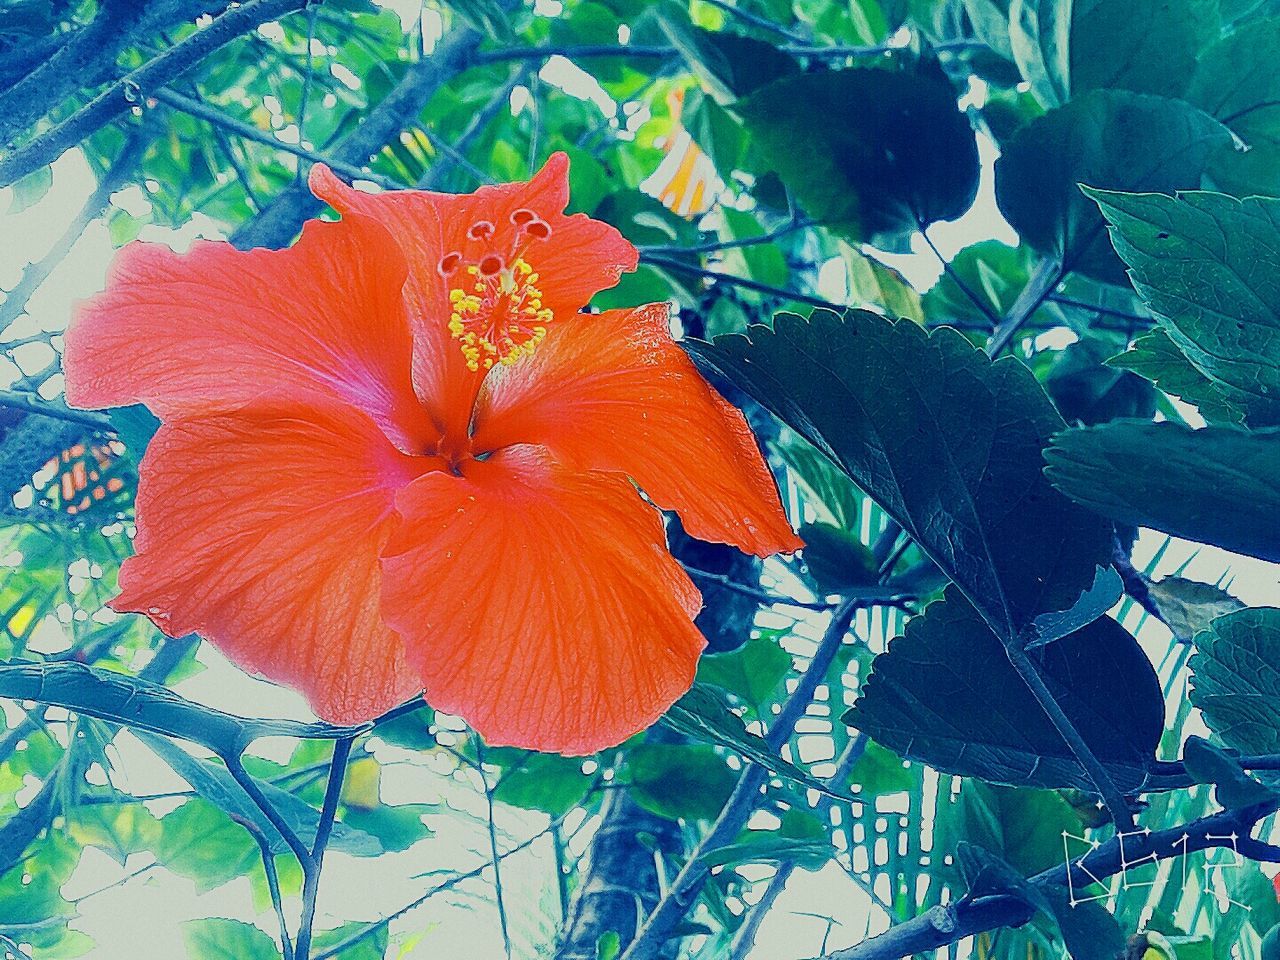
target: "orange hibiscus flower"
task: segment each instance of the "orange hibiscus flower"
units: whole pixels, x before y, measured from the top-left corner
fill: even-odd
[[[319,716],[335,722],[361,722],[422,691],[433,707],[465,717],[489,742],[571,753],[588,753],[619,742],[654,721],[690,685],[704,641],[692,624],[700,594],[667,549],[658,507],[679,511],[689,532],[761,555],[798,549],[770,476],[741,414],[712,391],[670,335],[665,305],[579,314],[591,297],[637,265],[637,252],[614,228],[581,215],[567,216],[567,157],[557,153],[531,182],[485,187],[468,196],[409,191],[370,195],[352,189],[320,165],[311,174],[312,190],[342,214],[338,222],[311,221],[291,249],[241,251],[221,242],[199,242],[184,256],[145,242],[122,249],[103,292],[83,305],[66,337],[66,399],[84,409],[144,402],[162,421],[140,468],[135,555],[123,564],[115,610],[144,613],[169,635],[200,633],[245,669],[300,689]]]

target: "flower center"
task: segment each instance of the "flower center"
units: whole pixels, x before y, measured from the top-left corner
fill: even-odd
[[[553,319],[552,311],[543,304],[538,274],[523,256],[531,241],[548,239],[551,228],[531,211],[518,209],[510,216],[517,236],[506,256],[490,251],[463,268],[462,253],[450,253],[441,260],[440,273],[451,281],[449,332],[458,343],[470,371],[490,370],[495,364],[509,366],[524,356],[532,355],[538,344],[547,336],[547,326]],[[494,224],[480,220],[467,231],[471,241],[489,241],[495,233]]]
[[[500,266],[492,262],[498,260],[495,255],[465,269],[472,282],[468,287],[453,287],[449,293],[452,311],[448,327],[453,339],[458,340],[469,370],[490,369],[496,364],[510,365],[523,356],[531,355],[546,335],[553,313],[542,305],[542,291],[537,287],[538,275],[523,258],[518,258],[509,266]]]

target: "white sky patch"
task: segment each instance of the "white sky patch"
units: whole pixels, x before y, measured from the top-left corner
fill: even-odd
[[[556,55],[549,58],[539,73],[539,77],[546,82],[577,98],[595,103],[605,118],[616,117],[617,105],[595,78],[564,56]]]

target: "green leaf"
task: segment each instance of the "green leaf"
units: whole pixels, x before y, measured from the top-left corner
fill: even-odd
[[[1171,191],[1198,187],[1210,154],[1231,140],[1230,132],[1206,114],[1182,102],[1123,91],[1094,91],[1027,123],[1009,139],[996,166],[996,190],[999,209],[1025,242],[1063,263],[1067,268],[1110,283],[1125,283],[1124,267],[1107,241],[1101,217],[1079,188],[1080,183],[1112,190]]]
[[[1122,89],[1173,97],[1182,96],[1191,80],[1200,50],[1219,35],[1218,0],[1071,0],[1070,81],[1073,96],[1095,89]]]
[[[1069,54],[1072,4],[1069,0],[1013,0],[1009,5],[1009,39],[1012,57],[1037,100],[1046,107],[1054,107],[1066,103],[1069,98],[1070,78]]]
[[[1091,781],[1006,656],[1002,643],[954,588],[909,622],[904,632],[876,659],[860,698],[844,720],[907,759],[922,761],[941,771],[1010,785],[1093,789]],[[1157,676],[1134,638],[1112,619],[1104,617],[1042,649],[1039,664],[1040,673],[1076,729],[1123,791],[1143,784],[1164,726],[1164,705]]]
[[[988,896],[1008,896],[1020,901],[1032,911],[1041,910],[1049,912],[1049,905],[1043,894],[997,855],[976,844],[962,840],[956,847],[954,857],[967,885],[967,897],[976,898]]]
[[[802,553],[806,566],[822,594],[852,593],[856,588],[877,584],[877,567],[870,551],[860,538],[847,530],[830,524],[802,524],[799,534],[805,545]]]
[[[782,681],[792,668],[793,658],[774,640],[767,637],[754,637],[733,651],[706,655],[699,662],[698,678],[701,682],[710,683],[758,708],[777,692]]]
[[[698,90],[691,90],[686,97],[680,121],[695,143],[710,156],[717,170],[726,177],[740,162],[746,143],[745,135],[741,124],[721,105]]]
[[[1128,264],[1135,289],[1153,311],[1176,346],[1232,406],[1245,410],[1252,425],[1280,424],[1280,288],[1274,281],[1280,266],[1280,199],[1255,197],[1240,201],[1225,195],[1198,191],[1174,197],[1089,191],[1110,224],[1112,240],[1120,257]]]
[[[53,184],[52,167],[46,166],[38,169],[16,181],[12,186],[12,197],[7,213],[11,215],[18,214],[39,202],[49,191]]]
[[[860,786],[858,797],[864,801],[870,798],[905,792],[912,789],[916,783],[916,776],[898,756],[875,742],[867,741],[862,754],[854,765],[849,776],[849,783]]]
[[[280,953],[273,939],[256,926],[241,921],[223,918],[205,918],[184,922],[183,935],[188,957],[192,960],[279,960]]]
[[[89,803],[80,805],[67,812],[67,832],[83,846],[96,846],[123,866],[130,855],[153,847],[161,833],[159,821],[141,804]]]
[[[248,797],[224,767],[192,756],[162,737],[142,731],[135,731],[135,735],[199,793],[235,818],[255,825],[258,831],[269,839],[273,853],[281,853],[289,849],[285,841],[263,811]],[[259,781],[258,786],[276,812],[309,848],[314,840],[320,813],[297,796],[264,781]],[[329,845],[332,849],[358,856],[375,856],[383,852],[376,838],[347,824],[339,822],[334,824]]]
[[[333,955],[336,960],[385,960],[390,941],[389,927],[385,924],[373,932],[361,937],[359,941]],[[317,953],[330,949],[358,933],[365,931],[369,926],[364,923],[348,923],[341,926],[316,933],[313,942]]]
[[[728,32],[713,32],[692,25],[681,8],[671,4],[659,14],[660,21],[672,44],[679,50],[703,85],[720,102],[725,104],[752,93],[772,81],[798,72],[799,67],[791,57],[770,43]]]
[[[538,810],[553,816],[560,816],[584,800],[594,780],[592,776],[583,773],[581,758],[568,757],[517,750],[488,748],[485,753],[485,760],[502,764],[503,769],[493,795],[499,801],[525,809]]]
[[[696,685],[673,705],[661,719],[667,726],[696,740],[719,746],[765,768],[771,773],[804,789],[811,789],[842,800],[857,800],[852,794],[836,789],[813,777],[797,766],[784,759],[771,749],[763,738],[748,732],[741,718],[732,712],[722,696],[711,687]]]
[[[1243,608],[1245,604],[1218,587],[1174,576],[1148,584],[1148,595],[1156,605],[1176,639],[1189,644],[1194,636],[1207,628],[1213,619]]]
[[[1030,876],[1061,864],[1063,857],[1063,833],[1081,835],[1084,829],[1079,815],[1057,791],[1003,787],[971,779],[963,782],[957,795],[948,802],[940,803],[935,822],[935,849],[950,850],[964,841],[976,844],[997,855],[1023,876]]]
[[[1280,468],[1280,427],[1248,431],[1233,427],[1207,427],[1195,430],[1176,423],[1119,420],[1099,426],[1066,430],[1056,436],[1046,454],[1046,475],[1065,495],[1115,521],[1152,528],[1173,535],[1272,561],[1280,561],[1280,490],[1275,481]]]
[[[1096,568],[1094,582],[1069,609],[1040,614],[1034,619],[1035,638],[1028,644],[1028,648],[1035,648],[1055,641],[1077,631],[1102,616],[1119,601],[1125,589],[1120,576],[1112,566]]]
[[[767,167],[778,173],[808,214],[854,239],[916,231],[918,224],[958,218],[971,206],[977,192],[979,168],[976,141],[967,117],[957,109],[955,92],[942,74],[922,68],[919,72],[858,68],[802,74],[776,81],[734,105]]]
[[[673,820],[712,820],[717,817],[736,784],[738,773],[728,767],[723,756],[713,747],[703,744],[676,744],[642,743],[626,752],[622,779],[631,785],[630,795],[642,806],[661,817]]]
[[[195,796],[161,819],[161,829],[154,850],[157,860],[168,870],[193,880],[199,892],[207,891],[248,872],[261,860],[259,847],[246,830],[211,802]]]
[[[1128,370],[1152,382],[1162,391],[1196,406],[1201,414],[1208,420],[1239,424],[1243,422],[1247,411],[1227,401],[1211,380],[1192,364],[1173,341],[1164,327],[1156,327],[1133,342],[1129,350],[1108,360],[1108,365]]]
[[[1111,529],[1055,493],[1043,477],[1041,455],[1047,440],[1063,423],[1027,367],[1012,358],[993,363],[957,332],[944,327],[930,334],[908,320],[895,322],[860,310],[841,316],[817,309],[808,320],[792,314],[778,314],[773,328],[755,325],[746,332],[688,346],[696,355],[740,386],[833,460],[890,514],[1000,631],[1006,642],[1019,635],[1038,614],[1070,608],[1092,582],[1096,566],[1110,561]]]
[[[1187,96],[1188,100],[1228,126],[1248,149],[1244,151],[1229,147],[1216,152],[1210,166],[1210,177],[1216,187],[1237,196],[1280,194],[1280,72],[1275,69],[1276,52],[1280,47],[1280,19],[1264,19],[1244,24],[1208,48],[1201,56]]]
[[[1183,749],[1183,761],[1186,771],[1196,783],[1216,785],[1216,802],[1225,809],[1244,807],[1267,802],[1280,797],[1277,793],[1243,771],[1235,757],[1204,739],[1195,736],[1188,738]]]
[[[1192,679],[1191,700],[1203,713],[1206,724],[1229,746],[1247,754],[1280,753],[1280,609],[1272,607],[1244,609],[1216,619],[1194,639],[1196,652],[1191,661]]]
[[[381,804],[368,809],[349,808],[343,813],[342,822],[350,827],[372,836],[377,839],[385,853],[399,852],[407,849],[420,840],[433,835],[424,822],[423,817],[440,811],[434,804],[418,803],[396,805]]]

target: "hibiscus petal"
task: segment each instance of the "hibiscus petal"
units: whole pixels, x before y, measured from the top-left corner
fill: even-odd
[[[411,270],[405,294],[416,325],[414,379],[422,402],[446,430],[465,431],[484,370],[469,371],[460,347],[449,331],[451,289],[463,284],[467,266],[478,265],[488,253],[497,253],[508,267],[517,250],[538,275],[543,304],[559,319],[576,313],[597,291],[615,286],[623,272],[635,269],[638,251],[611,226],[581,214],[563,215],[569,196],[567,155],[557,152],[530,182],[485,186],[471,194],[460,195],[411,190],[369,194],[351,188],[320,163],[312,167],[310,181],[313,192],[344,215],[359,214],[379,220],[400,243]],[[546,227],[546,238],[529,236],[526,220],[531,215]],[[457,255],[448,276],[440,269],[450,255]]]
[[[428,700],[434,707],[462,716],[491,743],[573,754],[589,753],[618,743],[651,723],[690,687],[704,639],[691,623],[701,604],[697,589],[667,551],[660,516],[619,476],[571,472],[536,447],[516,447],[464,465],[461,477],[442,472],[424,475],[402,491],[396,502],[404,521],[384,553],[383,610],[387,622],[404,636],[410,664],[421,670]]]
[[[495,373],[486,383],[476,411],[474,449],[489,450],[520,443],[543,444],[562,460],[586,469],[619,471],[629,476],[661,507],[678,511],[687,531],[700,539],[730,543],[761,557],[803,546],[788,524],[772,477],[741,412],[722,399],[704,380],[686,354],[671,337],[666,305],[652,304],[641,308],[578,315],[557,325],[533,355]]]
[[[253,411],[166,422],[152,440],[142,463],[137,508],[136,554],[123,564],[114,610],[144,613],[170,636],[199,633],[241,667],[301,690],[319,717],[340,723],[365,721],[422,689],[413,672],[406,668],[403,643],[381,620],[378,603],[381,575],[378,557],[393,524],[395,490],[420,472],[425,461],[400,455],[367,416],[349,407]]]
[[[125,246],[114,261],[105,291],[82,304],[65,340],[66,395],[73,407],[100,408],[143,402],[163,419],[239,408],[277,396],[321,404],[339,399],[365,410],[404,451],[417,453],[440,437],[417,401],[411,382],[412,335],[402,296],[407,267],[397,245],[383,228],[368,218],[353,217],[340,223],[309,222],[295,246],[281,251],[240,251],[223,242],[197,241],[184,256],[160,244],[136,243]]]

